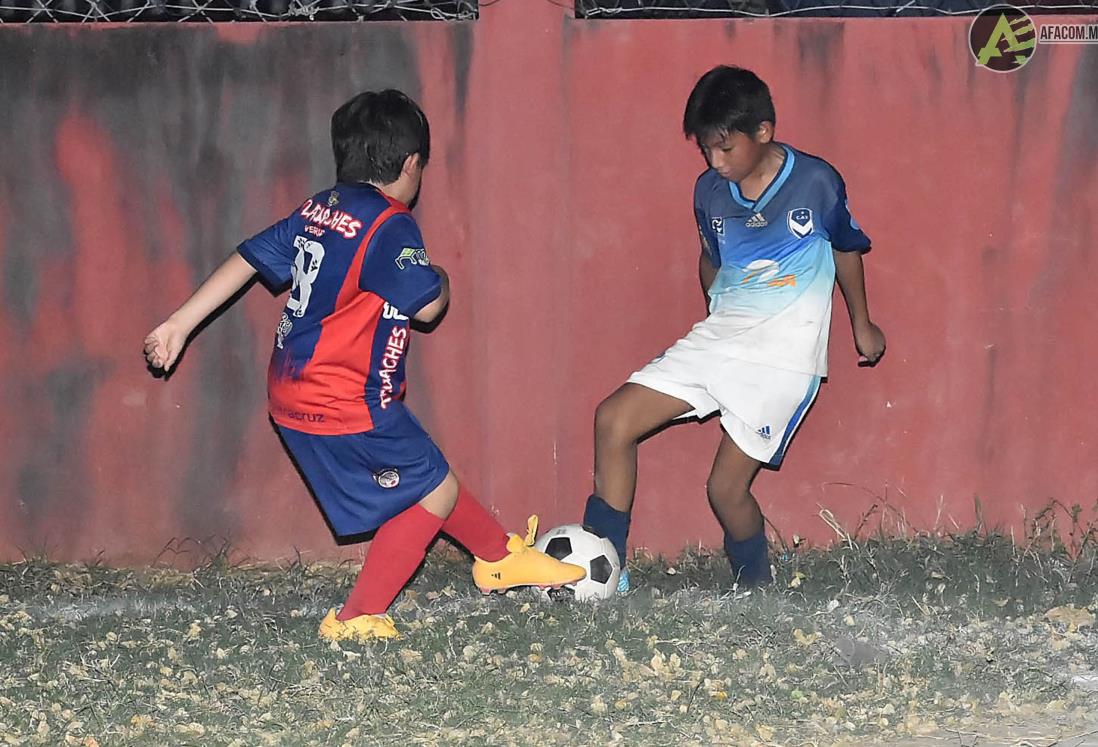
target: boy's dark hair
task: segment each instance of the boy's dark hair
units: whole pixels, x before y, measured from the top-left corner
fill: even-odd
[[[688,98],[683,119],[683,128],[685,136],[699,141],[715,134],[724,135],[737,131],[749,136],[754,136],[762,122],[776,123],[775,111],[767,85],[755,73],[742,68],[722,65],[711,69],[699,79]]]
[[[423,167],[427,164],[430,148],[430,134],[426,116],[414,101],[397,89],[362,92],[337,109],[331,118],[331,137],[338,181],[347,183],[368,182],[387,184],[399,179],[404,161],[409,155],[419,153]]]

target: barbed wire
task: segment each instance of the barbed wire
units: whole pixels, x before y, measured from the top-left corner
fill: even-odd
[[[251,22],[400,20],[464,21],[477,19],[481,11],[506,0],[0,0],[0,23],[179,22]],[[772,0],[540,0],[573,11],[576,19],[633,19],[748,18],[803,17],[909,17],[973,15],[993,5],[1002,4],[1000,0]],[[1098,21],[1098,0],[1040,0],[1012,5],[1033,14],[1055,13],[1093,15]],[[538,0],[515,0],[519,2],[534,2]]]
[[[798,17],[897,17],[974,15],[991,6],[1003,4],[1003,0],[861,0],[825,2],[818,0],[575,0],[576,17],[590,19],[620,19],[735,18]],[[1034,14],[1060,13],[1067,14],[1098,14],[1098,0],[1037,0],[1037,2],[1009,4]]]
[[[478,14],[478,0],[0,0],[0,23],[179,22],[241,22],[390,20],[411,21],[422,20],[455,21],[476,19]]]

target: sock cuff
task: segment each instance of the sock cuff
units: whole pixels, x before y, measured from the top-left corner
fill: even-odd
[[[597,533],[606,536],[614,546],[618,554],[620,563],[624,566],[627,556],[627,541],[631,516],[629,511],[620,511],[610,506],[600,496],[593,494],[587,500],[583,518],[583,524]]]
[[[593,523],[598,523],[598,519],[608,520],[616,524],[623,523],[627,528],[631,520],[631,512],[618,510],[609,505],[606,501],[596,494],[593,494],[588,497],[585,508],[584,517],[584,524]],[[588,522],[589,517],[596,520],[593,522]]]
[[[379,531],[388,537],[396,537],[411,543],[417,548],[421,547],[425,549],[429,545],[441,528],[444,520],[430,512],[420,504],[416,503],[395,516],[385,523]]]
[[[726,551],[730,554],[742,555],[763,549],[768,547],[765,530],[759,530],[757,533],[743,540],[738,541],[731,538],[726,532],[724,538],[724,544]]]
[[[416,503],[395,516],[389,521],[398,520],[402,522],[407,521],[417,525],[425,526],[436,523],[440,525],[446,520],[437,516],[429,511],[420,503]]]

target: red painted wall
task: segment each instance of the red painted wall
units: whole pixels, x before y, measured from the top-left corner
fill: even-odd
[[[591,414],[598,401],[703,316],[690,198],[701,157],[680,134],[681,108],[696,77],[717,62],[752,66],[774,91],[780,138],[832,161],[847,178],[853,210],[876,244],[866,261],[871,311],[890,339],[888,356],[875,370],[858,369],[841,300],[836,303],[830,377],[780,471],[761,474],[755,492],[777,529],[825,543],[835,536],[817,514],[825,508],[850,529],[874,506],[887,502],[887,530],[970,528],[979,496],[985,522],[1015,529],[1051,500],[1091,507],[1098,495],[1094,452],[1098,302],[1089,287],[1098,228],[1098,48],[1042,46],[1023,70],[1006,76],[976,69],[966,48],[967,20],[575,21],[548,3],[502,3],[485,8],[478,23],[258,26],[3,27],[0,31],[0,91],[10,135],[0,140],[0,259],[5,285],[0,309],[4,452],[0,460],[0,559],[43,553],[53,558],[191,562],[228,539],[239,558],[332,557],[359,553],[336,545],[265,418],[264,369],[281,300],[256,287],[199,335],[170,381],[151,379],[140,358],[141,337],[238,243],[332,180],[326,121],[335,106],[362,88],[395,85],[416,95],[432,120],[435,145],[418,214],[435,261],[452,275],[455,301],[442,327],[414,342],[409,400],[463,477],[516,530],[528,512],[539,511],[546,526],[578,519],[591,479]],[[671,427],[642,446],[634,542],[665,553],[719,537],[703,489],[719,430],[711,423]]]

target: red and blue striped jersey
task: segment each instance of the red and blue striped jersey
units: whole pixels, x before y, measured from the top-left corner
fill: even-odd
[[[405,358],[409,337],[409,319],[440,294],[441,278],[431,267],[418,226],[406,206],[367,184],[339,184],[306,200],[294,213],[239,245],[238,251],[272,288],[292,287],[278,325],[268,373],[269,412],[276,423],[299,431],[323,435],[366,432],[383,423],[394,400],[402,396],[405,388]]]

